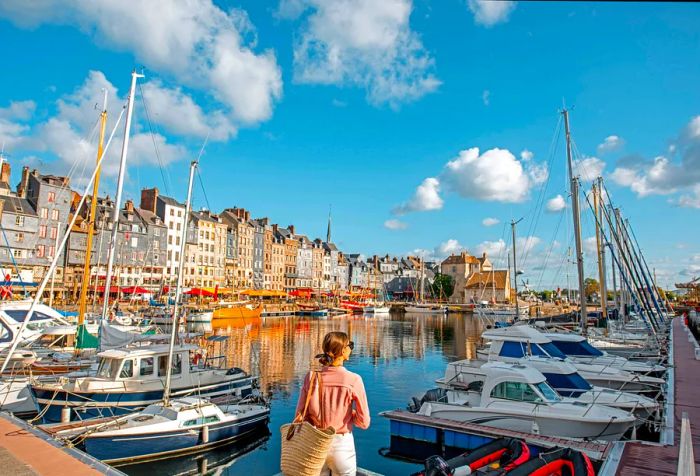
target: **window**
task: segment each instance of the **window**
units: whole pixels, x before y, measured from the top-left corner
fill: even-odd
[[[154,228],[154,235],[155,237],[159,237],[160,235],[160,229],[158,228]]]
[[[45,246],[43,245],[37,245],[37,251],[36,256],[40,258],[45,257]]]
[[[59,212],[57,209],[53,209],[51,213],[51,219],[55,221],[58,221],[59,219]]]
[[[526,350],[524,349],[525,343],[517,342],[503,342],[501,350],[499,354],[500,356],[518,358],[522,358],[526,354]]]
[[[55,247],[53,246],[49,246],[48,257],[53,257],[55,253]]]
[[[182,210],[178,210],[177,216],[180,217],[182,217]]]
[[[43,207],[41,208],[40,209],[40,217],[46,219],[48,218],[48,209],[44,207]]]
[[[182,363],[181,356],[182,355],[178,354],[173,355],[172,370],[172,375],[178,375],[181,373]],[[166,374],[168,356],[158,356],[158,376],[165,376]]]
[[[119,369],[121,362],[122,361],[114,359],[108,358],[103,358],[100,362],[97,372],[97,377],[104,378],[108,379],[115,378]]]
[[[179,221],[177,224],[176,230],[177,228],[177,231],[180,231],[181,229],[181,224]]]
[[[583,356],[603,356],[602,352],[591,345],[586,341],[581,341],[577,342],[571,341],[553,341],[552,344],[559,350],[566,355]]]
[[[549,356],[555,358],[566,359],[566,355],[561,352],[558,348],[551,343],[544,343],[537,345],[535,344],[531,345],[531,351],[533,355],[544,356]]]
[[[138,238],[136,237],[132,237],[131,240],[131,246],[132,248],[136,248],[138,245]]]
[[[542,399],[529,384],[521,382],[502,382],[494,387],[491,393],[491,398],[496,398],[510,400],[530,402],[541,402]]]
[[[178,237],[180,236],[176,237],[176,245],[179,246],[180,244],[180,237]]]
[[[19,216],[16,216],[15,224],[18,226],[24,226],[24,216],[17,215]]]
[[[216,415],[209,416],[201,417],[185,421],[182,425],[184,427],[188,427],[202,425],[212,423],[216,423],[220,421],[220,418]]]
[[[174,209],[171,208],[170,211],[170,216],[174,216]]]
[[[18,232],[15,237],[17,242],[20,243],[24,241],[24,233],[22,232]]]
[[[57,227],[52,227],[51,230],[50,234],[50,238],[55,240],[57,237]]]
[[[149,357],[145,358],[140,358],[140,365],[139,376],[148,376],[153,375],[154,367],[154,361],[153,357]]]
[[[592,389],[591,385],[578,373],[567,374],[547,373],[543,373],[549,385],[555,389],[559,394],[563,396],[576,398],[585,392]]]
[[[134,361],[131,359],[127,360],[125,360],[120,373],[120,378],[129,378],[133,377],[134,369]]]
[[[168,236],[168,244],[172,245],[173,241],[172,238],[172,236]]]
[[[51,203],[55,202],[55,192],[48,192],[47,202]]]
[[[47,234],[47,229],[46,225],[40,225],[39,228],[39,237],[42,238],[46,238]]]

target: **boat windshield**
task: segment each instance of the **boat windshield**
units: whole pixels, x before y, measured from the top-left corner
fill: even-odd
[[[98,367],[97,373],[97,377],[108,379],[116,378],[118,372],[121,366],[122,361],[118,359],[108,358],[102,358]]]
[[[567,355],[580,356],[599,357],[604,355],[601,351],[592,346],[591,344],[584,340],[579,342],[571,341],[553,341],[552,344],[563,353]]]
[[[549,356],[555,358],[566,359],[566,355],[560,351],[557,347],[551,343],[544,343],[531,346],[531,350],[533,355],[538,355]]]
[[[591,384],[579,374],[575,372],[570,374],[546,373],[543,372],[548,384],[553,388],[561,395],[575,398],[579,396],[583,393],[592,389]]]
[[[539,383],[531,385],[534,386],[544,398],[545,401],[550,402],[557,402],[561,400],[561,396],[545,382],[541,382]]]

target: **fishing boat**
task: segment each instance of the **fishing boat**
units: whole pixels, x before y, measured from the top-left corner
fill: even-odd
[[[220,303],[218,307],[213,311],[212,320],[223,319],[246,318],[260,318],[263,311],[263,306],[261,302],[255,303],[248,301],[240,301],[242,302],[228,303]]]
[[[77,418],[84,419],[126,414],[162,400],[164,389],[163,380],[166,376],[169,346],[160,344],[128,347],[98,353],[98,366],[95,375],[79,377],[57,377],[53,379],[38,379],[31,382],[31,391],[44,423],[65,421]],[[182,344],[175,346],[172,370],[173,396],[177,398],[195,394],[210,397],[230,394],[232,398],[243,398],[251,393],[256,380],[239,368],[214,368],[205,361],[194,364],[189,356],[198,350],[197,346]]]
[[[548,384],[542,373],[531,367],[519,364],[508,364],[500,362],[489,362],[470,370],[476,375],[465,389],[435,389],[430,391],[420,400],[415,399],[408,409],[421,415],[523,432],[578,439],[612,441],[619,440],[633,425],[636,419],[631,413],[601,405],[585,403],[561,396]]]
[[[148,460],[161,459],[204,451],[227,444],[259,431],[268,425],[270,409],[267,405],[257,403],[215,404],[203,398],[188,397],[173,400],[167,405],[153,404],[134,414],[91,424],[73,425],[58,424],[45,426],[43,430],[58,438],[82,441],[82,446],[89,455],[116,466]]]

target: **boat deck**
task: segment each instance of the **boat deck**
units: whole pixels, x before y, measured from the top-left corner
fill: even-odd
[[[0,413],[0,469],[0,473],[21,476],[44,476],[103,475],[118,476],[124,474],[79,451],[63,447],[24,422],[6,413]]]
[[[700,406],[696,403],[700,393],[700,361],[695,359],[695,343],[689,340],[682,318],[676,318],[672,320],[674,377],[673,382],[673,398],[671,408],[673,419],[672,445],[657,445],[634,442],[625,444],[616,472],[610,474],[623,475],[676,475],[678,470],[678,461],[682,413],[687,413],[690,423],[693,443],[696,472],[700,472]]]

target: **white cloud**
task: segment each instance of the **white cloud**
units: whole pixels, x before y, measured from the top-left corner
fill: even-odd
[[[474,19],[476,23],[489,27],[502,22],[506,22],[510,14],[515,9],[515,1],[509,1],[475,0],[468,0],[468,6],[470,10],[474,15]]]
[[[602,143],[597,146],[598,154],[603,154],[617,150],[623,146],[625,142],[622,138],[616,135],[611,135],[606,137]]]
[[[151,119],[164,127],[173,134],[203,138],[209,135],[210,140],[224,141],[236,135],[237,129],[228,116],[220,110],[206,112],[188,95],[179,88],[171,89],[163,86],[159,80],[146,82],[143,86],[143,92]]]
[[[593,237],[588,237],[583,239],[582,245],[583,251],[585,255],[597,257],[597,241],[595,236],[591,236]]]
[[[374,104],[388,103],[395,106],[402,102],[415,100],[437,89],[441,82],[433,75],[434,62],[424,47],[418,34],[411,30],[409,20],[412,8],[412,0],[342,0],[338,1],[314,0],[282,0],[278,12],[283,17],[296,18],[309,9],[294,47],[294,79],[300,83],[350,85],[365,87],[369,101]]]
[[[559,194],[547,201],[546,205],[546,209],[548,212],[555,213],[559,212],[565,209],[567,205],[566,206],[566,201],[562,195]]]
[[[269,50],[257,54],[252,51],[256,43],[255,34],[245,12],[231,8],[225,11],[213,4],[211,0],[192,0],[185,2],[171,2],[167,0],[138,1],[78,0],[67,3],[56,0],[43,0],[36,2],[5,2],[0,5],[0,16],[8,18],[18,26],[30,28],[43,24],[65,24],[75,26],[94,38],[97,43],[114,49],[132,52],[140,62],[152,69],[172,75],[178,82],[210,94],[229,109],[228,114],[236,120],[245,123],[253,123],[268,119],[271,115],[274,102],[280,98],[282,90],[281,72],[273,52]]]
[[[521,202],[526,200],[532,187],[542,183],[546,180],[548,174],[546,164],[525,163],[518,161],[510,151],[496,148],[487,151],[480,155],[479,148],[474,147],[460,152],[457,158],[447,163],[441,179],[451,189],[457,192],[462,197],[488,201],[513,202]]]
[[[485,106],[489,106],[490,102],[490,91],[488,90],[484,90],[482,93],[482,101]]]
[[[440,256],[445,256],[458,253],[466,249],[455,239],[449,239],[436,247],[435,251],[435,255]]]
[[[486,227],[490,227],[496,225],[500,223],[500,220],[496,218],[491,217],[487,217],[482,220],[482,225]]]
[[[72,173],[74,181],[79,184],[91,173],[96,156],[96,132],[95,125],[99,112],[95,107],[96,103],[101,107],[103,100],[103,90],[108,92],[108,122],[106,137],[110,134],[125,98],[119,95],[117,88],[99,71],[91,71],[81,85],[72,92],[56,100],[56,114],[33,126],[20,125],[21,133],[15,137],[14,149],[34,155],[46,153],[55,156],[58,160],[46,162],[42,171],[48,173]],[[130,165],[143,164],[155,165],[160,163],[154,151],[154,141],[157,146],[161,162],[165,165],[186,156],[184,147],[169,143],[163,135],[140,132],[138,123],[133,123],[132,128],[128,160]],[[116,133],[103,162],[103,176],[114,176],[118,171],[118,159],[122,144],[122,134]],[[25,163],[36,163],[39,159],[35,157],[30,159],[25,159]],[[0,135],[2,135],[2,120],[0,120]]]
[[[413,197],[409,201],[394,209],[393,212],[399,215],[416,211],[428,211],[441,209],[443,205],[443,200],[440,196],[440,182],[437,178],[429,177],[424,180],[417,188]]]
[[[582,159],[574,161],[573,166],[575,175],[580,177],[582,181],[590,182],[601,176],[606,164],[605,162],[598,158],[594,157],[586,157]]]
[[[0,119],[7,119],[28,120],[34,112],[36,108],[36,102],[29,100],[23,101],[10,101],[9,106],[5,108],[0,108]]]
[[[525,149],[521,151],[520,156],[523,162],[528,162],[532,160],[535,154],[527,149]]]
[[[384,227],[390,230],[403,230],[407,228],[408,224],[397,219],[389,219],[384,222]]]
[[[673,143],[673,151],[669,146],[669,153],[680,156],[680,161],[662,155],[650,160],[631,158],[619,162],[610,177],[619,185],[628,187],[640,197],[651,195],[668,195],[684,190],[690,190],[691,194],[686,194],[670,201],[681,206],[695,207],[698,188],[700,187],[700,115],[691,118]]]
[[[485,253],[492,258],[502,258],[507,250],[506,242],[502,239],[495,241],[484,241],[480,243],[473,248],[475,255],[479,256]]]
[[[700,184],[696,184],[692,189],[692,194],[687,194],[681,195],[678,200],[678,205],[682,207],[692,208],[696,208],[700,209]]]

